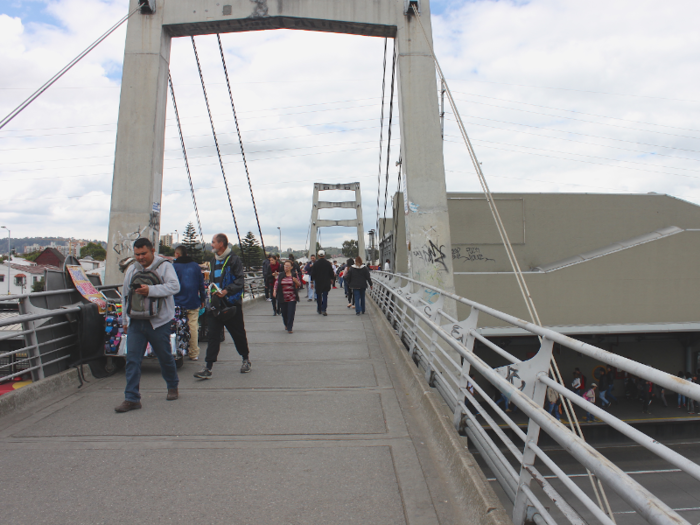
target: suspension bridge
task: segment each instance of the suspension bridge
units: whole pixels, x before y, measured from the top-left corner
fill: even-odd
[[[322,319],[311,305],[302,302],[293,337],[277,325],[251,274],[244,307],[254,372],[238,375],[232,345],[226,343],[215,379],[204,382],[192,380],[193,362],[180,369],[180,400],[167,404],[156,367],[147,368],[143,376],[144,410],[118,417],[111,410],[124,385],[122,374],[94,378],[83,363],[99,320],[91,316],[76,291],[59,271],[45,292],[4,297],[0,303],[18,303],[18,312],[0,319],[0,341],[21,341],[19,346],[0,355],[14,366],[3,380],[30,374],[35,384],[0,398],[0,451],[5,472],[20,473],[3,487],[3,513],[9,523],[63,522],[280,523],[375,523],[380,524],[505,523],[693,523],[700,520],[700,504],[696,499],[700,470],[692,442],[663,444],[653,429],[626,415],[604,410],[570,390],[557,362],[565,354],[584,356],[678,395],[700,401],[700,385],[543,326],[508,221],[488,185],[432,45],[429,2],[425,0],[295,0],[219,3],[208,1],[193,11],[185,0],[134,0],[127,15],[0,123],[6,125],[121,24],[128,23],[110,215],[105,293],[117,287],[120,261],[130,256],[135,238],[159,239],[166,105],[170,94],[201,243],[205,242],[169,60],[171,39],[189,36],[234,229],[243,245],[195,38],[215,33],[256,223],[264,247],[254,189],[254,173],[249,169],[220,33],[274,29],[324,31],[385,38],[375,226],[388,259],[407,272],[374,272],[367,315],[349,315],[341,291],[331,291],[329,315]],[[455,291],[451,235],[442,150],[445,98],[450,105],[483,192],[483,198],[525,309],[527,321],[481,303]],[[405,213],[398,206],[387,220],[394,97],[400,106],[401,156],[397,168]],[[485,330],[483,318],[530,336],[537,349],[523,358]],[[583,261],[680,233],[663,230],[654,237],[581,257]],[[561,419],[545,408],[548,388],[561,402]],[[312,205],[309,250],[315,247],[318,209]],[[593,426],[579,423],[585,413],[597,419]],[[355,222],[360,239],[361,207]]]

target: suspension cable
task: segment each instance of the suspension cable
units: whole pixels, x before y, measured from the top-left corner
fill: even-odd
[[[217,39],[227,86],[232,110],[240,146],[241,153],[251,197],[255,216],[259,232],[263,253],[265,255],[266,251],[262,232],[251,182],[250,176],[243,145],[242,138],[232,94],[224,53],[220,37],[220,34],[217,33]],[[280,246],[280,251],[283,249]]]
[[[529,314],[534,324],[542,326],[538,313],[501,218],[475,152],[465,128],[448,84],[435,54],[432,43],[423,25],[415,5],[412,4],[413,13],[420,26],[449,100],[453,113],[470,156],[473,165],[495,222]],[[587,468],[588,476],[601,508],[605,507],[611,520],[615,522],[614,516],[601,482],[596,477],[597,487],[592,473]],[[563,399],[567,415],[571,415],[569,422],[573,432],[581,438],[585,440],[579,424],[572,403],[567,399]],[[552,355],[550,362],[550,373],[560,384],[565,385],[556,361]]]
[[[380,116],[380,127],[379,150],[378,175],[376,210],[376,218],[375,222],[376,226],[376,235],[379,235],[379,208],[380,204],[381,182],[382,163],[383,143],[383,126],[384,118],[385,96],[386,64],[387,65],[386,55],[388,46],[388,38],[385,38],[383,64],[382,91],[382,98]]]
[[[76,57],[31,95],[5,117],[0,122],[0,130],[4,127],[43,93],[52,85],[110,35],[132,16],[140,10],[142,6],[139,6],[120,20]]]
[[[218,141],[211,112],[207,94],[201,66],[196,47],[194,36],[192,36],[191,40],[195,57],[203,91],[204,97],[209,118],[212,132],[216,148],[221,171],[235,228],[239,244],[239,248],[243,255],[243,247],[230,194]]]
[[[205,245],[202,227],[195,196],[195,192],[192,180],[183,134],[181,128],[181,123],[175,96],[173,84],[170,72],[169,73],[168,78],[171,95],[180,141],[191,193],[192,200],[196,216],[203,252],[205,249]]]
[[[400,211],[398,207],[398,200],[395,199],[396,202],[392,204],[393,221],[392,242],[392,259],[394,267],[394,273],[397,273],[396,260],[397,245],[396,241],[398,233],[398,218]],[[397,163],[398,169],[397,192],[401,193],[402,181],[402,157],[400,156]]]
[[[392,123],[393,117],[393,107],[395,84],[395,76],[397,64],[397,53],[396,42],[394,48],[392,64],[392,70],[390,94],[389,115],[388,123],[387,144],[386,171],[386,177],[384,201],[383,224],[383,230],[386,230],[386,214],[388,197],[389,175],[391,144]]]

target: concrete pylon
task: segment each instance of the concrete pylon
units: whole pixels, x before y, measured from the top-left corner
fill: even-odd
[[[450,237],[435,67],[431,54],[431,46],[409,6],[417,5],[428,39],[432,40],[429,0],[262,0],[230,2],[226,0],[157,0],[155,14],[135,14],[128,21],[118,126],[108,244],[106,283],[119,283],[122,277],[118,269],[118,260],[132,254],[132,244],[137,236],[147,236],[157,243],[159,236],[167,80],[171,37],[275,29],[295,29],[394,38],[398,55],[398,83],[403,170],[406,182],[404,202],[409,270],[412,277],[450,291],[454,290]],[[138,0],[131,0],[129,10],[137,9]]]
[[[309,255],[314,254],[317,240],[318,228],[336,226],[353,227],[357,227],[358,245],[358,252],[364,262],[366,255],[365,250],[362,208],[361,199],[360,182],[343,184],[333,184],[315,183],[313,193],[312,212],[310,234]],[[318,219],[318,213],[319,209],[330,209],[335,208],[354,209],[356,212],[356,219],[346,220],[322,220]],[[354,191],[355,195],[355,199],[350,201],[319,201],[319,191],[331,191],[329,190]]]

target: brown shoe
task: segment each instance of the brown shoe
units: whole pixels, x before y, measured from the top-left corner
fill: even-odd
[[[114,408],[115,412],[120,413],[127,412],[132,410],[141,409],[142,405],[140,401],[135,402],[124,400],[121,404]]]
[[[179,395],[177,387],[173,389],[168,389],[166,400],[177,400]]]

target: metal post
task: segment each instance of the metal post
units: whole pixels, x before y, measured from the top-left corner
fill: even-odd
[[[280,244],[279,248],[280,254],[281,254],[283,250],[282,247],[282,240],[281,231],[281,227],[277,227],[277,228],[279,231],[279,244]]]
[[[528,467],[533,467],[536,459],[536,452],[528,445],[531,443],[536,445],[538,441],[540,430],[540,426],[530,417],[521,467],[516,497],[513,509],[513,524],[520,525],[524,523],[527,516],[528,498],[527,491],[533,478]],[[543,362],[550,363],[552,354],[553,340],[546,338],[542,338],[540,349],[536,357],[541,357]],[[533,396],[533,400],[535,404],[541,407],[543,406],[547,387],[542,381],[536,381]]]
[[[22,327],[23,331],[29,331],[29,333],[25,335],[25,345],[27,347],[27,352],[31,365],[29,366],[39,366],[39,368],[31,371],[33,382],[45,378],[36,331],[36,321],[32,320],[22,322]],[[26,313],[31,311],[31,305],[29,297],[22,297],[20,300],[20,304],[21,308],[20,313]]]

